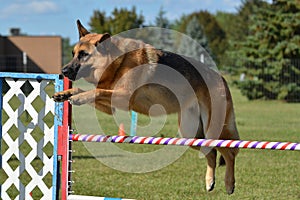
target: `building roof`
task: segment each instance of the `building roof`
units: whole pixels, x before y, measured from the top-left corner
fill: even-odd
[[[17,35],[19,36],[14,36],[0,37],[0,56],[17,56],[23,57],[23,52],[27,54],[28,64],[26,72],[51,73],[60,73],[60,70],[62,62],[62,40],[60,36],[31,36]],[[15,68],[11,67],[11,71],[20,71],[24,70],[23,62],[16,62],[17,67]],[[9,72],[9,68],[5,70]]]

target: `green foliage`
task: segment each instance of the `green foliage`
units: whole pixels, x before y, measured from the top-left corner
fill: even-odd
[[[226,71],[232,73],[236,73],[236,69],[231,66],[236,62],[236,57],[239,55],[234,54],[233,56],[231,51],[236,51],[239,47],[238,43],[244,41],[247,36],[251,35],[250,26],[251,16],[253,15],[255,6],[256,7],[264,8],[269,4],[262,0],[242,0],[241,5],[237,9],[237,13],[217,12],[216,17],[217,21],[226,34],[226,39],[228,43],[227,49],[222,57],[221,63]]]
[[[232,34],[233,41],[241,41],[245,40],[248,35],[251,34],[249,28],[251,25],[251,17],[255,11],[256,8],[260,8],[262,9],[266,7],[267,7],[268,3],[267,3],[263,0],[242,0],[242,4],[241,5],[237,10],[238,11],[235,18],[235,24],[237,25]]]
[[[295,1],[281,0],[277,0],[265,7],[255,7],[254,14],[251,19],[250,33],[245,40],[237,43],[238,50],[232,52],[233,57],[236,59],[236,65],[239,73],[245,73],[246,77],[244,81],[238,84],[243,93],[250,99],[264,98],[265,99],[279,99],[289,101],[300,101],[300,97],[299,93],[300,87],[300,67],[298,61],[300,57],[300,51],[299,47],[300,43],[300,6]]]
[[[168,18],[166,16],[166,11],[161,7],[155,19],[155,20],[154,24],[150,25],[151,28],[147,29],[146,33],[145,33],[143,41],[145,41],[157,48],[160,49],[171,51],[175,49],[176,43],[176,39],[173,33],[170,29],[172,25]],[[154,27],[160,27],[158,28],[152,28]]]
[[[186,34],[188,35],[198,42],[203,48],[208,49],[208,42],[207,38],[204,33],[203,28],[199,22],[198,21],[196,17],[193,17],[189,22],[187,25],[186,30]]]
[[[101,33],[110,32],[109,24],[108,23],[109,19],[104,11],[94,10],[92,17],[91,16],[89,24],[91,29],[90,31],[92,32]]]
[[[161,7],[158,14],[155,19],[155,26],[158,27],[165,28],[169,28],[170,24],[170,23],[167,17],[165,17],[166,11],[162,8],[164,7]]]
[[[62,64],[64,65],[68,63],[72,58],[72,53],[71,55],[72,49],[73,48],[72,45],[70,45],[70,39],[68,38],[62,38]]]
[[[241,23],[238,22],[239,20],[238,14],[234,13],[230,13],[218,11],[215,16],[216,19],[221,28],[223,29],[226,34],[226,39],[230,41],[237,41],[239,37],[240,34],[237,33],[239,30],[241,26]]]
[[[185,32],[190,38],[188,38],[182,37],[179,44],[178,49],[179,53],[189,57],[191,57],[204,63],[212,67],[215,66],[212,60],[210,55],[211,51],[208,45],[208,40],[204,32],[202,25],[200,24],[198,19],[194,16],[187,24]]]
[[[222,28],[221,28],[216,19],[212,14],[207,11],[199,11],[186,16],[183,16],[180,20],[176,22],[178,29],[178,31],[185,33],[187,33],[187,26],[192,19],[196,18],[203,28],[204,34],[207,37],[209,49],[211,49],[212,56],[216,62],[220,63],[221,60],[228,45],[226,38],[226,34]]]
[[[107,14],[103,11],[95,10],[92,17],[91,18],[89,23],[92,32],[103,33],[107,32],[113,35],[125,31],[135,28],[139,28],[144,22],[144,17],[141,13],[139,16],[136,12],[136,8],[132,7],[131,11],[125,8],[119,8],[121,9],[115,8],[109,17],[105,15]]]

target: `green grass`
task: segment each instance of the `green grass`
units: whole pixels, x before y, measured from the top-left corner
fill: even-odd
[[[234,194],[230,196],[226,194],[225,188],[223,180],[225,171],[225,167],[218,167],[216,174],[216,183],[215,190],[209,193],[205,192],[205,183],[206,159],[200,159],[196,150],[188,149],[180,158],[170,165],[157,171],[145,173],[137,174],[123,172],[109,168],[96,159],[88,152],[83,143],[79,143],[73,142],[73,148],[77,151],[73,154],[75,161],[72,168],[76,171],[73,175],[74,184],[73,187],[75,194],[87,195],[144,199],[222,199],[300,199],[300,194],[299,169],[300,163],[299,152],[260,150],[241,150],[236,161],[236,189]],[[275,101],[249,101],[242,97],[237,89],[232,88],[232,93],[234,100],[237,124],[242,140],[249,140],[286,141],[299,142],[300,138],[300,125],[299,121],[300,111],[300,104],[287,104],[283,102]],[[177,117],[174,115],[170,115],[164,128],[157,136],[163,135],[172,136],[176,136],[177,126]],[[118,128],[112,119],[106,115],[98,113],[99,120],[104,131],[112,134],[117,132]],[[149,152],[154,151],[161,147],[142,145],[134,145],[118,144],[117,147],[133,152]],[[139,124],[145,124],[149,123],[149,118],[139,116]],[[99,151],[97,155],[101,157],[100,144],[93,144],[98,145]],[[88,117],[89,114],[84,114]]]

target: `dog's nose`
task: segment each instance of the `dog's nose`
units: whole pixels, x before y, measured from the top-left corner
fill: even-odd
[[[61,71],[63,72],[61,73],[65,76],[68,76],[69,72],[69,71],[68,67],[63,67]]]

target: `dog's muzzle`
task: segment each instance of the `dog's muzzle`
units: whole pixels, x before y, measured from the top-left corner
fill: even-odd
[[[80,66],[72,67],[68,66],[64,66],[66,67],[63,67],[61,71],[62,71],[62,73],[66,78],[67,76],[70,80],[74,81],[80,77],[77,77],[78,72],[80,68]]]

